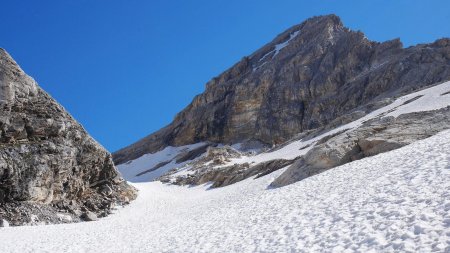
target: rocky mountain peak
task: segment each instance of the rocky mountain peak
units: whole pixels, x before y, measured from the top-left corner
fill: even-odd
[[[205,92],[195,97],[190,105],[178,114],[170,125],[113,154],[115,162],[119,164],[159,150],[167,146],[178,146],[205,141],[229,144],[244,142],[250,140],[269,145],[279,144],[304,131],[326,127],[330,124],[342,123],[342,117],[354,111],[367,113],[385,103],[386,98],[450,79],[450,48],[446,40],[427,45],[404,48],[400,40],[396,39],[381,43],[368,40],[362,32],[353,31],[345,27],[337,15],[325,15],[311,18],[286,30],[260,49],[240,61],[224,72],[207,83]]]
[[[251,70],[254,71],[260,69],[263,64],[271,63],[277,58],[283,58],[292,51],[298,50],[298,47],[305,47],[306,44],[311,44],[323,46],[334,44],[337,38],[342,32],[352,33],[349,29],[345,28],[339,17],[333,14],[314,17],[303,22],[288,29],[274,38],[271,42],[265,45],[260,49],[248,56],[242,58],[240,62],[239,62],[217,77],[214,78],[206,84],[206,87],[219,83],[224,84],[231,79],[238,77]],[[361,33],[357,33],[362,38],[365,36]]]
[[[340,18],[333,14],[329,14],[331,15],[318,16],[308,19],[299,25],[293,27],[297,27],[306,33],[311,33],[317,36],[324,35],[329,36],[331,33],[343,30],[344,28],[348,30],[349,29],[345,28]]]

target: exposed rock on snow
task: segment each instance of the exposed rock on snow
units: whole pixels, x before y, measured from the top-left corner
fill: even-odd
[[[410,113],[401,115],[396,118],[392,116],[384,118],[373,120],[356,129],[343,132],[331,138],[326,138],[327,140],[320,144],[315,146],[291,166],[279,177],[270,185],[275,186],[282,186],[293,183],[337,166],[356,160],[386,152],[409,144],[415,141],[427,138],[443,130],[450,128],[450,105],[449,107],[435,111]]]
[[[60,223],[57,212],[68,212],[73,221],[80,221],[76,211],[84,208],[98,214],[108,212],[109,203],[122,203],[125,197],[131,199],[135,198],[135,192],[133,188],[124,182],[114,165],[110,154],[94,140],[87,133],[59,104],[37,85],[33,79],[25,74],[9,55],[0,48],[0,217],[4,217],[13,225],[44,223]],[[106,195],[101,192],[106,186],[111,190]]]
[[[84,213],[81,217],[83,220],[88,221],[94,221],[98,220],[98,218],[96,214],[92,212],[88,211]]]
[[[158,179],[163,182],[179,185],[199,185],[212,182],[211,186],[212,188],[230,185],[251,177],[259,178],[260,177],[268,174],[285,167],[293,163],[293,160],[277,159],[251,166],[247,163],[216,168],[212,168],[208,165],[198,166],[193,166],[190,170],[195,173],[181,174],[168,174]]]

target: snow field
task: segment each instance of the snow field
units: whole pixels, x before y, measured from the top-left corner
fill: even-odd
[[[184,187],[165,185],[159,182],[142,183],[134,184],[141,190],[138,199],[113,215],[95,222],[31,227],[17,227],[0,229],[0,252],[225,252],[433,252],[450,252],[450,131],[445,131],[437,135],[396,150],[353,162],[281,188],[267,189],[271,181],[283,171],[278,171],[256,180],[248,179],[227,187],[210,190],[206,186]]]

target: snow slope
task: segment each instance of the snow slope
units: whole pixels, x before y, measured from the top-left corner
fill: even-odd
[[[134,184],[141,190],[138,199],[129,206],[120,210],[115,214],[96,222],[32,227],[17,227],[0,229],[0,252],[244,252],[394,252],[450,252],[450,131],[445,131],[437,135],[402,148],[341,166],[285,187],[267,190],[267,186],[282,170],[256,180],[248,179],[227,187],[207,190],[207,186],[185,187],[166,185],[156,182]]]
[[[183,166],[186,162],[180,163],[176,163],[176,157],[181,153],[186,152],[205,145],[205,143],[197,143],[195,144],[176,147],[169,146],[162,150],[155,153],[150,154],[146,154],[136,159],[123,164],[117,166],[122,175],[127,181],[136,182],[147,182],[152,180],[162,175],[167,172],[171,169],[175,167]],[[145,171],[154,169],[158,164],[166,164],[153,171],[145,172]],[[140,173],[144,173],[141,176]]]

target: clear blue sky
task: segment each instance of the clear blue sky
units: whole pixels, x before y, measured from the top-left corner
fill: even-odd
[[[0,45],[10,53],[27,73],[35,78],[39,84],[61,103],[93,136],[110,151],[114,151],[135,141],[168,124],[177,112],[186,106],[195,95],[202,92],[207,81],[266,43],[284,30],[314,15],[334,13],[340,16],[347,27],[365,32],[369,39],[381,41],[400,37],[405,46],[433,41],[438,38],[450,36],[450,1],[446,0],[375,0],[371,1],[319,0],[310,1],[290,0],[286,1],[262,0],[203,0],[180,1],[163,0],[159,1],[72,0],[38,1],[34,0],[8,1],[1,2],[0,25]]]

